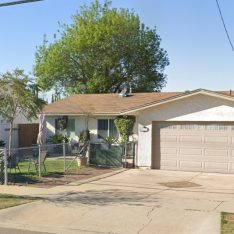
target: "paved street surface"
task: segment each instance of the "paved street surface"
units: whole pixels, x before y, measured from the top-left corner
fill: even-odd
[[[37,201],[33,203],[7,209],[0,211],[0,226],[35,231],[54,233],[96,233],[100,234],[104,233],[119,234],[144,234],[148,233],[165,234],[220,234],[220,211],[234,212],[234,175],[180,172],[149,170],[129,170],[112,176],[84,184],[80,185],[73,184],[52,189],[34,189],[11,186],[8,191],[15,194],[24,194],[39,195],[47,198],[42,201]],[[7,188],[0,185],[0,192],[7,192]]]

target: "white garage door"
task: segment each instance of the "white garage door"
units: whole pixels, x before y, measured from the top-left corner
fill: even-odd
[[[234,173],[234,123],[229,124],[219,123],[158,123],[156,121],[153,125],[152,163],[152,167],[160,169],[171,170],[198,171],[213,172]]]

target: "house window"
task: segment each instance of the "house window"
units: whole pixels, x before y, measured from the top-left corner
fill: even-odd
[[[114,119],[99,119],[98,122],[98,138],[105,139],[103,138],[109,137],[109,136],[114,138],[118,138],[118,132],[116,127],[114,123]]]
[[[67,129],[67,136],[70,138],[74,138],[76,136],[75,131],[75,119],[68,119],[67,126],[66,131]]]
[[[66,133],[67,137],[72,138],[74,138],[76,136],[75,131],[75,119],[68,119],[66,125],[66,130],[64,130]],[[63,130],[61,131],[59,123],[59,119],[55,119],[55,124],[56,134],[62,134],[63,132]]]

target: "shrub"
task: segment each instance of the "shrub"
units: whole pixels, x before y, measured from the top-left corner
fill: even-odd
[[[120,116],[122,117],[117,117],[114,121],[117,128],[121,136],[121,140],[124,144],[125,143],[128,141],[129,134],[130,136],[132,133],[135,121],[135,117],[133,116]]]
[[[107,144],[111,144],[109,145],[116,143],[117,143],[117,139],[114,138],[110,136],[105,138],[104,137],[104,142]]]
[[[90,131],[88,129],[84,129],[86,130],[83,130],[80,132],[79,139],[80,142],[85,143],[89,141],[90,141]]]
[[[64,140],[66,144],[68,142],[68,138],[67,137],[62,135],[63,134],[56,134],[52,136],[50,140],[53,144],[58,144],[63,143]]]

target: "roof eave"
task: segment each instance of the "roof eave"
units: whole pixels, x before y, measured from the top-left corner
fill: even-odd
[[[234,101],[234,97],[229,95],[212,91],[203,89],[198,89],[196,90],[174,96],[166,99],[162,99],[162,100],[151,103],[145,105],[139,106],[135,108],[127,109],[121,112],[121,116],[122,115],[130,114],[134,112],[139,111],[150,108],[156,106],[162,105],[167,103],[175,101],[189,97],[199,94],[205,94],[211,96],[220,98],[231,101]]]
[[[109,115],[113,116],[120,115],[120,113],[114,112],[105,112],[89,113],[61,113],[47,112],[43,112],[43,114],[45,114],[47,116],[65,116],[63,115],[70,116],[84,116],[89,115],[89,114],[94,116]]]

